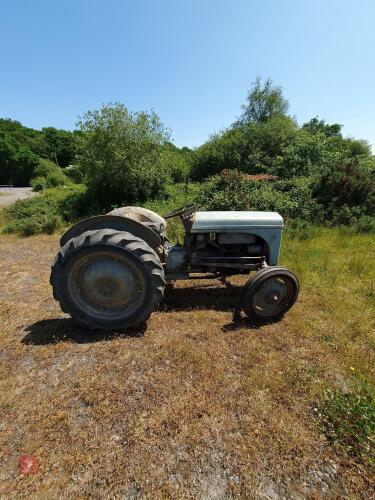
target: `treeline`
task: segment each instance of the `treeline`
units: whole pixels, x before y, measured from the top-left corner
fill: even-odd
[[[196,149],[178,148],[171,143],[169,132],[155,113],[132,113],[122,104],[109,104],[97,110],[87,112],[78,122],[76,131],[70,132],[49,127],[38,131],[24,127],[18,122],[4,119],[0,121],[0,183],[25,184],[31,183],[36,191],[59,186],[71,186],[68,205],[63,203],[62,219],[66,221],[91,213],[102,213],[113,207],[130,204],[141,204],[157,199],[165,199],[171,191],[167,187],[177,183],[197,182],[200,186],[197,201],[201,208],[215,210],[277,210],[286,218],[336,225],[345,224],[358,224],[363,230],[374,228],[375,202],[375,160],[367,141],[343,137],[341,124],[329,124],[316,117],[301,126],[288,113],[289,105],[280,88],[269,79],[263,82],[258,78],[250,90],[240,116],[229,126]],[[71,192],[75,183],[84,186],[75,190],[80,199],[75,202]],[[45,199],[54,200],[50,192]],[[30,200],[30,205],[43,202]]]
[[[51,127],[45,127],[41,130],[37,130],[23,126],[20,122],[5,118],[0,118],[0,184],[11,184],[15,186],[27,186],[31,184],[33,179],[47,176],[49,172],[57,173],[56,167],[62,168],[64,174],[76,181],[82,180],[82,175],[79,174],[77,165],[82,155],[82,149],[86,144],[82,137],[85,126],[81,119],[80,123],[82,130],[68,131]],[[180,149],[167,140],[167,132],[160,143],[161,163],[164,169],[170,170],[172,179],[176,182],[180,182],[186,179],[190,172],[194,153],[191,149],[184,147]],[[115,104],[114,108],[117,112],[119,118],[123,119],[126,113],[131,116],[124,106]],[[119,148],[129,147],[129,140]],[[102,108],[109,110],[110,106]],[[44,187],[53,187],[52,184]],[[149,115],[143,114],[147,119]],[[134,137],[130,142],[133,143]]]
[[[372,227],[374,223],[367,219],[375,214],[375,163],[370,146],[366,141],[343,137],[341,124],[329,124],[315,117],[301,126],[288,113],[288,102],[284,97],[281,89],[268,80],[263,84],[258,78],[249,93],[242,115],[227,129],[213,136],[195,151],[195,158],[191,176],[198,180],[209,179],[203,187],[200,200],[205,207],[211,209],[254,209],[277,210],[286,217],[301,219],[316,223],[345,224],[355,223],[359,220]],[[258,182],[242,174],[267,174],[271,176],[269,181]]]

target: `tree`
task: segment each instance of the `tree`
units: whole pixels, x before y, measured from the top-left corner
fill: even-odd
[[[23,145],[27,147],[30,151],[39,156],[43,155],[45,152],[45,145],[42,132],[34,129],[23,126],[20,122],[6,118],[0,118],[0,130],[1,130],[7,133]]]
[[[318,117],[314,117],[308,122],[303,125],[301,128],[312,134],[322,133],[328,137],[338,137],[342,138],[341,132],[342,126],[341,124],[334,124],[330,125],[325,122],[325,120],[321,120],[320,121]]]
[[[10,133],[0,130],[0,184],[12,184],[16,186],[28,186],[33,175],[34,170],[38,164],[39,158],[26,146],[15,139]]]
[[[233,127],[213,136],[204,144],[197,149],[194,158],[192,176],[199,180],[218,173],[224,169],[236,169],[249,174],[272,172],[275,160],[283,155],[283,151],[294,139],[297,133],[297,125],[290,117],[277,115],[264,122],[248,123]]]
[[[169,179],[169,174],[158,163],[162,146],[168,141],[168,133],[156,114],[143,112],[132,113],[122,103],[107,104],[99,110],[89,111],[80,120],[78,124],[82,133],[79,138],[79,147],[78,164],[91,194],[103,209],[120,204],[129,204],[146,200],[163,194]]]
[[[289,103],[283,96],[281,87],[274,85],[272,80],[268,78],[263,85],[261,78],[257,77],[250,90],[247,97],[247,104],[242,106],[243,112],[236,124],[252,123],[257,122],[263,122],[268,120],[274,116],[286,116],[289,107]]]
[[[46,127],[42,129],[45,145],[45,153],[48,158],[56,162],[61,167],[65,167],[72,163],[76,153],[76,142],[74,133],[65,130],[57,129],[53,127]]]

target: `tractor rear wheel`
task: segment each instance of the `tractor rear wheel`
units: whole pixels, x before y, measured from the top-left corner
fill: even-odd
[[[147,243],[127,232],[122,232],[109,229],[88,231],[68,241],[59,252],[52,267],[50,281],[53,288],[54,297],[60,304],[62,310],[70,315],[76,320],[92,328],[107,329],[121,329],[136,326],[148,319],[158,303],[163,297],[165,285],[163,268],[156,253]]]
[[[286,269],[281,267],[268,267],[257,272],[245,285],[243,297],[243,308],[247,316],[258,321],[267,321],[280,319],[293,305],[298,297],[299,289],[299,283],[297,278],[293,273]]]

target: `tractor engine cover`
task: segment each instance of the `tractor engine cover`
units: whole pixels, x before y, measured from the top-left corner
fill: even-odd
[[[281,236],[284,225],[282,216],[275,212],[239,211],[210,211],[208,212],[196,212],[193,221],[191,229],[191,234],[196,235],[199,242],[199,236],[203,234],[209,235],[211,239],[217,240],[220,245],[231,244],[247,243],[251,244],[255,241],[254,236],[261,240],[267,248],[268,265],[277,265],[281,241]]]

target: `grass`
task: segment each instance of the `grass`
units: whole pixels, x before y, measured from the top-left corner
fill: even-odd
[[[89,199],[86,189],[83,185],[67,184],[69,185],[46,189],[37,197],[19,201],[8,208],[0,211],[0,228],[4,233],[28,236],[42,234],[52,234],[56,231],[62,231],[65,227],[78,219],[101,213],[95,205],[95,200]],[[168,186],[165,198],[147,202],[144,206],[159,213],[164,214],[173,209],[193,202],[199,190],[199,184],[191,184],[187,186],[183,183]],[[182,226],[176,229],[181,234]]]
[[[45,190],[41,195],[25,200],[20,200],[9,207],[3,210],[0,220],[0,227],[2,227],[2,232],[10,234],[14,233],[24,236],[28,236],[46,233],[53,234],[56,230],[60,229],[68,222],[78,218],[82,211],[81,207],[86,188],[82,185],[70,184],[66,186],[62,186]]]
[[[320,410],[321,412],[320,417],[322,421],[324,431],[328,438],[336,445],[341,448],[354,457],[373,466],[375,465],[375,394],[374,387],[369,384],[366,380],[361,381],[356,381],[353,388],[349,392],[345,392],[338,390],[326,389]]]
[[[157,498],[288,497],[367,497],[375,481],[375,472],[371,461],[372,403],[358,390],[363,379],[372,392],[375,382],[375,273],[374,236],[353,234],[335,229],[314,228],[307,239],[284,237],[281,263],[298,274],[302,291],[296,304],[281,322],[258,327],[244,319],[233,323],[233,308],[240,296],[245,277],[231,278],[233,289],[209,282],[180,282],[167,293],[165,303],[140,329],[112,334],[87,331],[62,314],[50,294],[49,267],[58,248],[58,237],[42,235],[24,239],[9,235],[0,235],[0,269],[3,285],[0,289],[0,406],[2,430],[0,437],[0,496],[111,496]],[[34,476],[19,476],[17,463],[21,453],[37,456],[40,472]]]

